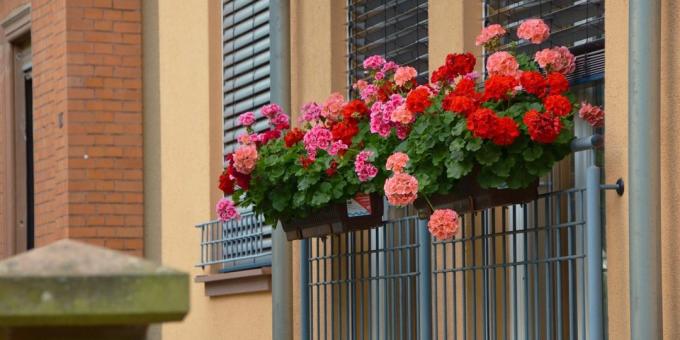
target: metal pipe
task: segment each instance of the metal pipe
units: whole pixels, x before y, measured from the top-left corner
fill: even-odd
[[[660,0],[629,0],[629,82],[628,97],[629,115],[628,126],[629,138],[628,147],[629,169],[629,250],[631,339],[660,339],[662,334],[661,286],[660,227],[660,100]]]
[[[589,323],[588,332],[589,334],[588,339],[602,339],[604,335],[603,329],[602,298],[602,258],[601,207],[600,168],[594,165],[587,168],[586,189],[586,231],[587,235],[586,240],[587,258],[587,287],[589,301],[588,306]]]
[[[577,138],[573,140],[570,145],[572,152],[577,152],[581,151],[590,150],[602,147],[604,143],[604,139],[601,135],[597,134],[592,135],[587,137],[583,137]]]
[[[305,239],[300,241],[300,292],[301,298],[300,313],[301,323],[300,321],[301,340],[310,340],[310,313],[309,309],[310,303],[309,277],[310,273],[309,262],[309,240]]]
[[[432,275],[431,264],[431,240],[427,225],[428,220],[421,215],[417,221],[418,235],[418,242],[419,246],[418,251],[418,268],[419,296],[418,303],[419,325],[419,340],[428,340],[432,339],[432,329],[431,325],[432,321],[431,315],[432,311],[432,303],[431,292],[432,286],[431,279]]]
[[[276,340],[293,340],[292,324],[293,308],[292,298],[293,294],[292,285],[292,248],[280,224],[272,233],[272,338]],[[280,105],[287,112],[291,112],[290,95],[291,80],[290,82],[290,0],[271,0],[269,10],[270,58],[271,79],[270,92],[271,101]]]

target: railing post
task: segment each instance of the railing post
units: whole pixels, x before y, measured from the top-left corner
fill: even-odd
[[[418,273],[419,291],[418,311],[419,319],[419,340],[428,340],[432,339],[432,312],[431,279],[432,275],[431,260],[431,238],[427,228],[427,224],[428,220],[424,216],[420,215],[417,221],[418,235],[418,265],[419,275]]]
[[[310,273],[309,266],[309,240],[305,239],[300,241],[300,284],[301,304],[300,308],[301,326],[301,340],[309,340],[310,338],[309,315],[310,317],[309,309],[310,303],[309,277]]]
[[[600,168],[592,164],[587,170],[586,187],[586,210],[587,276],[589,300],[588,309],[589,328],[588,330],[589,340],[598,340],[603,338],[602,292],[602,262],[601,204]]]

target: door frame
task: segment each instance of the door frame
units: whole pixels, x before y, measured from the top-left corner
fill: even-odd
[[[5,114],[3,118],[2,131],[5,158],[3,162],[5,176],[6,190],[4,194],[4,221],[0,221],[1,225],[0,232],[0,258],[7,257],[22,251],[17,245],[16,220],[17,216],[16,183],[16,132],[16,118],[18,109],[24,109],[24,102],[17,103],[15,99],[16,93],[15,69],[17,68],[16,56],[20,49],[21,44],[30,38],[31,24],[31,8],[30,3],[19,7],[0,21],[0,51],[2,51],[2,77],[1,81],[3,90],[0,94],[0,103],[3,107]],[[23,92],[23,87],[19,90]]]

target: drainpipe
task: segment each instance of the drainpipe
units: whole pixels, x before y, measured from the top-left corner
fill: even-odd
[[[660,0],[629,0],[629,7],[629,127],[629,212],[630,300],[631,339],[661,339],[662,337],[660,229],[660,88]]]
[[[293,340],[292,325],[292,317],[293,313],[292,302],[292,248],[285,235],[280,224],[273,231],[272,263],[272,340]],[[290,20],[290,0],[271,0],[269,12],[270,44],[270,76],[271,80],[270,91],[271,102],[280,104],[286,112],[291,112],[290,97]]]

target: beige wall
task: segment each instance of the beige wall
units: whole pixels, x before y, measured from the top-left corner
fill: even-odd
[[[680,219],[677,202],[680,202],[680,183],[676,180],[680,157],[677,152],[680,147],[677,131],[680,127],[680,93],[678,89],[680,74],[680,41],[676,38],[680,32],[680,24],[676,19],[680,12],[680,3],[673,0],[663,0],[662,4],[661,69],[661,214],[662,295],[664,339],[680,339],[680,324],[676,316],[680,313],[680,269],[677,265],[680,261],[680,235],[677,231],[677,223]],[[607,45],[605,95],[607,117],[606,126],[606,146],[605,165],[607,182],[612,183],[619,177],[628,178],[627,138],[628,134],[627,117],[627,72],[628,62],[627,58],[628,38],[628,1],[607,1],[606,5],[605,28]],[[627,195],[621,198],[612,193],[606,195],[607,205],[607,233],[609,333],[611,339],[630,339],[630,332],[628,250],[628,206]]]
[[[219,75],[220,70],[211,68],[209,29],[209,15],[220,14],[210,7],[213,3],[203,0],[145,0],[144,4],[145,148],[145,191],[148,195],[145,206],[147,257],[162,261],[166,265],[189,272],[193,276],[203,274],[202,269],[193,267],[198,260],[200,236],[194,225],[210,219],[213,212],[215,178],[214,155],[221,150],[211,137],[211,131],[222,128],[215,125],[214,112],[216,106],[211,104],[211,83],[215,84],[212,71]],[[237,295],[210,299],[205,297],[202,284],[191,283],[191,310],[184,322],[164,325],[162,329],[163,340],[210,339],[266,339],[271,337],[271,296],[267,293]]]
[[[215,155],[219,154],[215,112],[220,107],[211,96],[217,83],[209,65],[214,64],[214,38],[211,34],[209,15],[215,12],[205,0],[144,0],[145,152],[145,221],[147,256],[197,275],[203,272],[193,267],[197,259],[198,233],[192,226],[211,217],[215,194]],[[680,23],[671,19],[680,14],[680,4],[671,0],[665,0],[663,9],[662,56],[662,229],[664,331],[666,340],[680,338],[680,328],[675,316],[680,312],[680,270],[676,263],[680,262],[680,235],[674,231],[674,223],[680,219],[676,204],[680,199],[680,184],[675,179],[674,170],[680,161],[676,151],[680,142],[673,132],[679,128],[680,96],[676,83],[680,77],[679,41]],[[345,85],[344,2],[293,0],[291,4],[291,22],[292,56],[291,88],[293,116],[305,101],[322,100],[333,91],[344,92]],[[251,294],[209,300],[203,296],[203,286],[192,283],[192,311],[184,322],[163,327],[164,339],[198,339],[211,338],[266,339],[271,337],[271,294]],[[627,73],[620,70],[627,70],[627,1],[606,1],[605,31],[607,48],[605,94],[607,117],[605,160],[606,180],[610,184],[620,177],[627,179]],[[608,303],[610,339],[629,339],[628,232],[628,209],[627,194],[620,198],[607,191]],[[452,1],[430,0],[430,69],[440,65],[446,53],[474,50],[470,36],[478,31],[480,6],[477,0]],[[293,242],[294,332],[299,337],[299,242]]]

